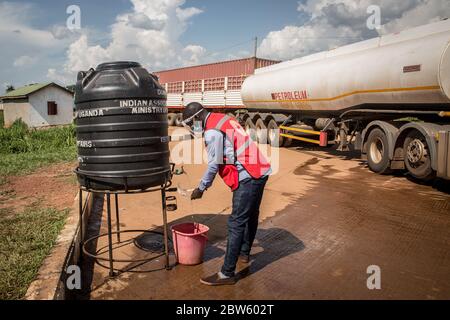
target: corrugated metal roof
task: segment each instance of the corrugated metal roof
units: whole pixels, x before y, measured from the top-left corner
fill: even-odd
[[[11,97],[19,97],[26,96],[51,84],[52,83],[35,83],[37,84],[33,84],[18,88],[9,92],[5,94],[2,98]]]
[[[254,69],[278,63],[278,61],[256,58],[252,57],[243,59],[224,61],[213,63],[167,70],[154,72],[159,78],[159,83],[165,83],[213,78],[219,77],[234,76],[249,75],[254,73]]]
[[[69,90],[55,83],[51,82],[47,83],[38,83],[25,86],[16,89],[9,92],[2,96],[0,96],[0,99],[9,99],[20,98],[24,98],[35,92],[40,90],[50,85],[58,87],[72,94],[73,93]]]

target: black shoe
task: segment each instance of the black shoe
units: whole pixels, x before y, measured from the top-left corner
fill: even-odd
[[[212,286],[229,285],[233,285],[237,282],[236,281],[235,277],[221,278],[220,277],[218,273],[217,273],[208,277],[202,278],[201,277],[200,282],[206,285]]]
[[[242,263],[247,263],[247,265],[250,261],[250,255],[240,255],[239,257],[239,261],[244,262]]]

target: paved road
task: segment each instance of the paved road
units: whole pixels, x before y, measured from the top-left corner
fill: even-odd
[[[279,172],[269,180],[262,207],[261,222],[250,266],[239,265],[241,280],[234,286],[217,288],[202,286],[198,279],[220,269],[224,252],[227,217],[231,196],[221,182],[217,181],[201,201],[193,203],[179,196],[179,210],[170,216],[171,224],[190,219],[205,223],[211,227],[210,239],[203,264],[191,267],[178,265],[170,271],[149,271],[161,267],[162,260],[154,261],[133,269],[148,272],[124,273],[112,280],[107,280],[107,270],[96,265],[93,271],[90,298],[97,299],[354,299],[450,299],[450,199],[448,183],[438,181],[431,185],[421,185],[402,175],[381,176],[371,172],[357,158],[297,146],[281,150],[281,164]],[[121,207],[124,211],[121,225],[130,228],[159,225],[157,195],[121,199]],[[200,177],[204,166],[186,166],[190,178],[176,176],[175,183],[193,186]],[[368,290],[367,285],[367,267],[377,265],[381,273],[381,289]],[[117,257],[142,257],[142,252],[134,247],[118,249]]]

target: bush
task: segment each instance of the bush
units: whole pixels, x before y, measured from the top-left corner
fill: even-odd
[[[32,152],[51,151],[76,146],[75,129],[73,125],[38,130],[29,128],[20,118],[14,122],[10,128],[4,128],[0,129],[0,153],[9,154],[14,154]]]
[[[29,172],[46,164],[63,161],[70,161],[76,159],[76,140],[75,125],[71,125],[46,129],[31,129],[21,120],[16,120],[10,128],[0,128],[0,175],[8,175]]]

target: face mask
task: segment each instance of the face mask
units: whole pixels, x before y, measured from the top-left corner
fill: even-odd
[[[203,132],[202,121],[194,121],[194,124],[192,129],[194,133],[196,136],[200,136],[201,137]]]
[[[185,127],[186,128],[194,139],[202,136],[203,129],[202,126],[202,121],[195,120],[195,117],[203,111],[204,110],[200,110],[190,117],[186,119],[181,122],[184,128]],[[190,124],[192,121],[192,127]]]

